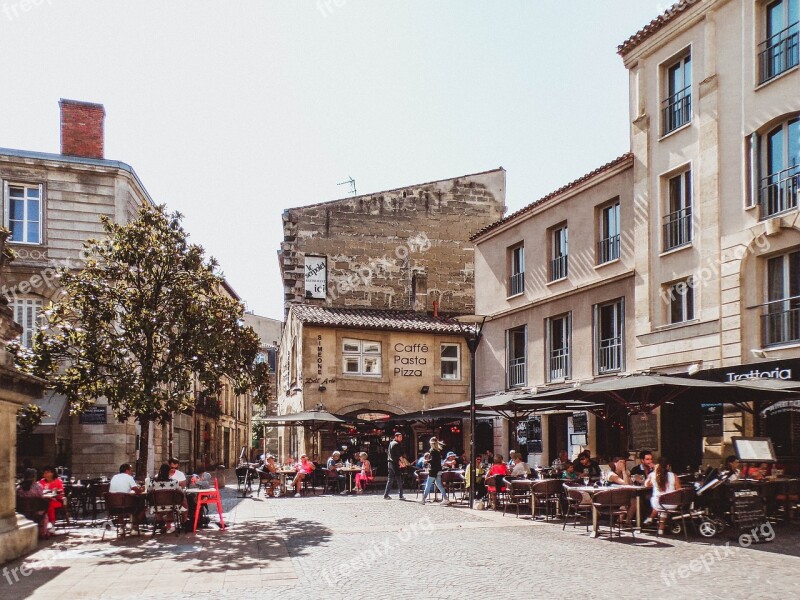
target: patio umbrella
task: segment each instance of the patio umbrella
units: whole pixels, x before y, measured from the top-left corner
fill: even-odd
[[[254,418],[253,421],[262,425],[293,426],[300,426],[314,433],[316,433],[327,427],[345,423],[346,421],[333,414],[326,411],[318,410],[311,410],[291,414]],[[316,436],[312,436],[312,455],[316,453]]]

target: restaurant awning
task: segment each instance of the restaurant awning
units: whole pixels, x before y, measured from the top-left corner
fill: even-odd
[[[335,415],[326,411],[321,411],[311,410],[291,414],[261,417],[255,417],[252,422],[264,425],[293,426],[300,426],[307,427],[313,430],[322,428],[327,425],[344,424],[346,421]]]

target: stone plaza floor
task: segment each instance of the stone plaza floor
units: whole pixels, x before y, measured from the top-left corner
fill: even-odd
[[[769,535],[774,541],[742,547],[736,537],[721,535],[710,541],[692,535],[687,544],[682,537],[623,534],[622,539],[590,538],[583,526],[562,528],[561,522],[537,522],[507,514],[415,502],[413,491],[404,500],[385,501],[380,494],[361,497],[321,496],[298,498],[239,498],[232,487],[224,490],[225,532],[213,525],[194,534],[143,536],[116,540],[111,530],[101,542],[102,528],[77,528],[41,543],[38,552],[6,565],[0,573],[0,599],[103,599],[330,598],[435,598],[440,599],[481,597],[586,598],[725,598],[775,599],[800,597],[800,525],[776,525]]]

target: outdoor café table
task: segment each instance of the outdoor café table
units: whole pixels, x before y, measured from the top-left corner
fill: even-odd
[[[643,486],[625,485],[616,485],[607,487],[579,486],[572,486],[571,489],[586,493],[593,498],[597,493],[611,489],[628,489],[633,491],[636,498],[636,527],[637,531],[641,531],[642,525],[642,497],[652,492],[649,488]],[[598,537],[599,527],[599,513],[593,505],[592,510],[592,532],[591,537]]]
[[[296,470],[292,469],[280,468],[282,469],[277,469],[276,473],[280,476],[281,480],[281,487],[284,494],[286,493],[286,480],[288,475],[292,475],[293,477],[297,474]]]
[[[352,493],[353,489],[353,479],[355,473],[361,472],[361,467],[353,466],[349,467],[341,467],[337,468],[337,471],[347,474],[348,482],[348,487],[347,491]]]

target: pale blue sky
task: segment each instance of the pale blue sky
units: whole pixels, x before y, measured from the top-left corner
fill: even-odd
[[[448,0],[282,0],[26,0],[0,0],[0,54],[3,58],[0,88],[0,146],[48,152],[59,152],[59,97],[103,103],[106,108],[106,157],[132,164],[154,199],[184,213],[191,237],[219,260],[228,280],[255,313],[282,319],[283,298],[276,253],[282,238],[281,213],[285,208],[340,198],[347,188],[335,185],[353,175],[360,194],[501,167],[507,170],[507,202],[510,212],[629,150],[628,78],[615,47],[668,6],[651,0],[512,0],[498,1]]]

